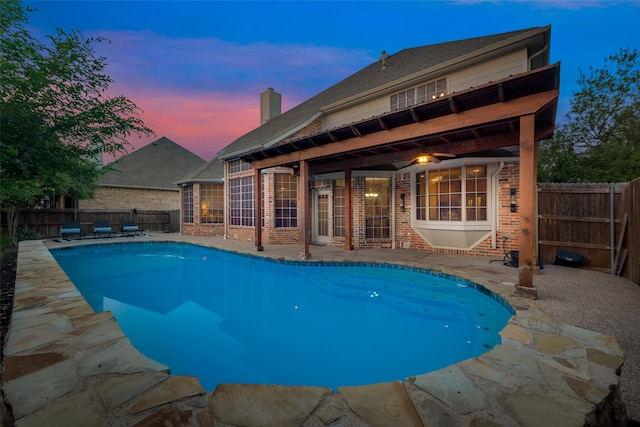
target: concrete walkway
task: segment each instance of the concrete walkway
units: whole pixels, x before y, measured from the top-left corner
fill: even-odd
[[[395,382],[356,387],[341,387],[337,393],[321,387],[293,387],[231,384],[221,385],[214,391],[204,391],[196,378],[168,375],[169,368],[141,355],[132,347],[109,312],[95,315],[44,247],[124,241],[182,240],[275,259],[297,259],[300,246],[266,245],[263,252],[254,252],[252,243],[207,237],[185,238],[170,233],[137,238],[85,240],[80,242],[24,242],[20,247],[14,311],[6,348],[3,381],[6,401],[11,404],[17,425],[68,425],[154,425],[164,422],[168,425],[258,425],[353,426],[378,425],[582,425],[595,421],[597,404],[600,416],[620,417],[622,413],[615,396],[619,385],[630,416],[638,420],[638,353],[637,310],[640,305],[640,287],[623,279],[591,271],[549,266],[534,281],[539,291],[539,301],[524,300],[512,294],[518,271],[486,258],[432,254],[418,251],[377,249],[346,252],[338,248],[311,246],[312,260],[390,262],[437,270],[474,281],[508,300],[517,313],[501,333],[503,343],[485,354],[438,371]],[[617,374],[623,362],[622,349],[627,357],[620,379]]]

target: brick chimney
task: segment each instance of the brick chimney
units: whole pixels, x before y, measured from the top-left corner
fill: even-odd
[[[271,119],[275,118],[281,114],[281,94],[277,93],[273,88],[269,88],[260,95],[261,119],[260,124],[262,125]]]

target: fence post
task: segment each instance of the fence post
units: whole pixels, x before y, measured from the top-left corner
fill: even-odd
[[[615,192],[613,183],[610,188],[610,249],[610,274],[614,275],[615,273],[614,261],[615,257],[615,217],[614,198]]]

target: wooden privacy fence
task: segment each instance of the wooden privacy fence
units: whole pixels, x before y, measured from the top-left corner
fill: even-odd
[[[76,211],[72,209],[28,209],[21,212],[18,224],[19,229],[26,225],[30,230],[38,233],[44,238],[50,238],[59,237],[63,221],[74,220],[80,221],[83,232],[88,233],[92,232],[93,220],[108,220],[112,228],[119,231],[122,221],[132,220],[143,229],[150,232],[179,232],[179,210],[169,211],[136,210],[135,214],[132,210],[88,210]]]
[[[629,238],[638,235],[640,217],[638,207],[638,193],[640,189],[640,178],[630,183],[602,184],[538,184],[538,216],[539,260],[543,263],[554,264],[558,249],[578,253],[584,257],[583,267],[622,275],[640,284],[638,237]]]

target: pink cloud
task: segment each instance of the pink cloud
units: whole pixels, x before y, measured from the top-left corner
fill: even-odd
[[[215,157],[220,150],[236,139],[259,125],[259,97],[237,97],[229,99],[228,94],[180,92],[168,90],[153,90],[123,87],[118,84],[118,89],[123,89],[126,96],[138,105],[143,111],[140,117],[156,133],[156,137],[132,138],[130,142],[137,149],[160,137],[165,136],[208,161]]]
[[[300,44],[271,44],[264,42],[254,42],[243,44],[212,38],[170,38],[146,30],[100,33],[112,42],[95,46],[97,53],[107,58],[107,73],[114,81],[109,90],[110,95],[123,95],[135,102],[144,112],[141,116],[147,126],[156,132],[156,138],[132,138],[130,142],[137,148],[161,136],[165,136],[207,160],[211,160],[222,148],[259,125],[259,94],[270,86],[283,95],[283,112],[339,81],[374,60],[361,50]]]

